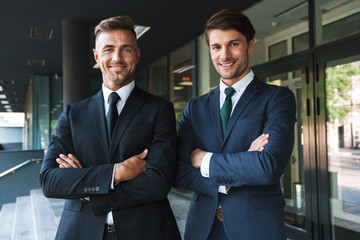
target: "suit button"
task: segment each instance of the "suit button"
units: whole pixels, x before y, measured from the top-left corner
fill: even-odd
[[[97,192],[101,190],[100,189],[99,187],[95,187],[97,188],[95,189]]]
[[[86,192],[87,192],[87,188],[84,188],[83,191]]]
[[[92,192],[95,192],[95,189],[97,188],[93,187],[91,188]]]
[[[88,187],[87,191],[90,192],[91,192],[91,187]]]

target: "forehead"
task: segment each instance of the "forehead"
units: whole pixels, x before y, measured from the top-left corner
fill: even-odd
[[[208,35],[209,45],[226,43],[231,41],[238,40],[246,40],[246,37],[242,34],[236,30],[232,29],[225,30],[215,29],[210,31],[209,30]]]
[[[128,30],[123,30],[122,29],[118,30],[104,31],[100,33],[96,40],[96,47],[102,47],[106,45],[111,45],[115,46],[128,45],[136,46],[136,41],[135,37],[132,32]]]

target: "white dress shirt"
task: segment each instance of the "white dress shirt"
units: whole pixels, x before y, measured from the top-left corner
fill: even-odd
[[[120,96],[120,100],[117,103],[117,107],[119,116],[128,98],[135,86],[135,82],[133,81],[128,84],[122,87],[116,91],[119,96]],[[108,101],[109,96],[113,91],[109,89],[102,84],[102,89],[104,100],[105,118],[109,109],[109,105],[110,105]],[[107,216],[106,223],[109,224],[113,224],[113,217],[112,212],[109,212]],[[113,184],[114,178],[115,166],[114,164],[113,174],[111,184],[111,189],[115,189]]]
[[[230,116],[230,118],[236,105],[248,85],[250,84],[254,77],[254,74],[251,69],[250,72],[243,78],[237,82],[233,85],[230,87],[233,87],[235,91],[231,98],[232,102],[232,111]],[[207,177],[207,179],[210,175],[210,170],[209,168],[212,154],[214,154],[210,152],[207,152],[205,156],[203,157],[200,170],[203,177]],[[227,85],[223,83],[222,79],[220,79],[219,89],[220,91],[220,110],[226,98],[225,90],[228,86]],[[219,190],[217,190],[221,193],[227,194],[228,188],[225,186],[219,186]]]

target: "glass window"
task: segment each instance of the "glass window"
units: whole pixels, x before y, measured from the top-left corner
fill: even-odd
[[[360,2],[357,0],[322,0],[320,1],[315,1],[316,7],[315,6],[316,41],[317,45],[319,45],[333,40],[342,38],[346,36],[360,32]]]
[[[198,96],[203,95],[207,93],[215,88],[219,85],[220,77],[220,76],[213,65],[210,55],[209,48],[206,42],[205,35],[203,34],[197,38],[197,52],[198,60],[197,58],[198,65],[197,63],[198,79]]]
[[[170,99],[174,105],[177,123],[177,127],[183,111],[187,103],[191,97],[196,96],[196,90],[195,86],[196,82],[196,60],[194,56],[193,56],[196,50],[195,47],[195,39],[189,43],[182,46],[169,54],[169,75],[170,79],[169,84],[169,89]]]
[[[295,53],[300,52],[309,48],[309,34],[307,33],[303,33],[305,34],[301,34],[292,38],[292,53]]]
[[[165,56],[150,65],[149,66],[149,76],[148,91],[153,94],[161,97],[168,100],[169,98],[169,86],[168,69],[168,65],[167,56]]]
[[[328,168],[330,183],[329,187],[330,191],[329,201],[332,232],[332,239],[360,239],[360,93],[360,56],[356,56],[355,58],[338,60],[332,62],[328,62],[326,66],[326,100],[327,120],[326,124],[327,130],[327,148]]]
[[[287,55],[287,41],[284,41],[277,43],[273,45],[269,46],[269,61],[274,60]]]
[[[255,43],[254,50],[251,57],[251,64],[254,66],[281,57],[286,56],[299,51],[305,50],[309,48],[308,21],[308,1],[300,0],[285,1],[281,0],[274,0],[270,1],[261,1],[242,12],[248,16],[256,31],[255,38]]]
[[[50,127],[51,135],[53,135],[57,124],[58,119],[63,110],[63,98],[62,93],[63,86],[61,77],[54,77],[51,79],[51,83],[50,85],[51,89],[50,98],[51,96],[50,105]]]

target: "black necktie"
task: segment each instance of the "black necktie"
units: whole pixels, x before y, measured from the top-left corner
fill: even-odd
[[[225,89],[225,93],[226,97],[221,109],[220,112],[222,127],[223,133],[224,135],[228,124],[232,109],[232,103],[231,98],[232,96],[235,92],[234,88],[230,87],[229,87]]]
[[[109,96],[108,100],[109,106],[109,108],[106,119],[107,119],[107,123],[108,135],[110,141],[111,139],[113,130],[118,117],[117,104],[120,98],[118,94],[116,92],[112,92]]]

